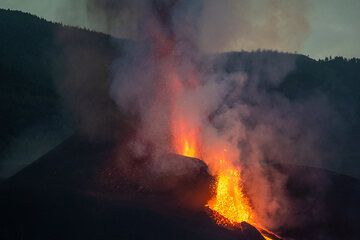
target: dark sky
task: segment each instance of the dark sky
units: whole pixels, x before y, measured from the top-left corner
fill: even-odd
[[[347,57],[360,57],[360,46],[359,42],[360,36],[360,0],[310,0],[308,4],[307,12],[305,14],[309,24],[310,28],[309,32],[301,47],[283,48],[292,51],[297,51],[309,55],[314,58],[322,58],[326,56],[332,56],[339,55]],[[0,8],[10,8],[32,13],[52,21],[61,22],[70,25],[81,26],[100,31],[105,31],[104,25],[101,19],[90,21],[87,15],[85,5],[85,0],[0,0]],[[240,43],[237,45],[232,45],[230,50],[238,50],[242,49],[251,50],[249,46]],[[262,4],[262,0],[254,0],[255,4]]]

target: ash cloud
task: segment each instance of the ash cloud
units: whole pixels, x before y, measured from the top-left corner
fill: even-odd
[[[208,59],[203,51],[220,51],[230,49],[236,44],[243,48],[272,48],[284,50],[299,47],[306,36],[308,25],[306,21],[306,3],[298,1],[267,1],[259,6],[250,1],[201,1],[167,0],[139,1],[88,0],[88,8],[92,15],[104,17],[111,32],[123,31],[137,40],[135,47],[127,49],[127,53],[113,62],[110,95],[122,113],[135,115],[139,121],[133,151],[141,157],[149,142],[154,147],[156,156],[171,150],[170,142],[171,134],[169,119],[172,106],[168,100],[175,94],[168,79],[177,78],[186,86],[190,85],[193,79],[199,80],[199,86],[187,89],[174,103],[181,109],[185,109],[192,125],[203,129],[203,147],[209,151],[220,146],[231,149],[231,159],[235,165],[242,167],[246,186],[253,205],[261,220],[266,225],[274,228],[291,224],[289,220],[294,211],[286,209],[291,204],[284,195],[284,185],[287,180],[286,176],[268,167],[275,163],[295,163],[316,165],[331,158],[332,153],[328,151],[334,143],[326,140],[331,129],[338,129],[341,121],[325,97],[319,94],[304,101],[291,101],[276,90],[282,80],[295,66],[295,57],[291,55],[282,58],[274,54],[275,64],[269,64],[261,58],[251,59],[251,72],[247,71],[240,55],[234,57],[239,65],[238,69],[230,71],[227,60],[228,54],[219,59]],[[155,161],[156,168],[184,171],[184,166],[167,161]],[[99,109],[95,117],[80,111],[86,122],[92,119],[96,122],[103,109]],[[214,171],[216,163],[208,162],[210,169]],[[96,90],[79,90],[86,94]],[[91,106],[80,106],[81,111]],[[109,115],[105,118],[113,118],[112,111]],[[118,29],[118,18],[122,29]],[[93,125],[89,123],[87,129],[91,129]]]

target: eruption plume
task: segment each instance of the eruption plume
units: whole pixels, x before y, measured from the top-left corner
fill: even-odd
[[[174,8],[182,1],[152,1],[149,10],[145,24],[145,40],[149,45],[136,65],[141,69],[141,78],[137,78],[139,69],[134,73],[130,73],[130,78],[143,84],[138,83],[133,87],[146,85],[151,81],[151,87],[141,91],[151,91],[147,102],[138,103],[135,107],[140,109],[141,127],[138,132],[138,138],[149,142],[155,146],[155,155],[162,156],[163,152],[170,151],[183,155],[203,159],[217,179],[214,198],[210,200],[207,206],[227,219],[234,225],[245,221],[255,221],[248,197],[244,193],[238,160],[240,156],[237,146],[238,139],[227,136],[227,129],[233,129],[233,126],[226,126],[224,132],[219,131],[210,120],[209,117],[220,104],[229,90],[226,82],[220,82],[215,79],[211,80],[200,80],[209,78],[201,73],[199,60],[200,52],[191,37],[194,31],[186,28],[195,28],[185,23],[185,31],[173,22],[178,11],[186,15],[192,5],[188,5],[182,8]],[[135,96],[127,96],[123,89],[128,89],[121,79],[114,83],[119,84],[112,93],[120,106],[128,101],[121,100],[125,96],[136,101],[141,100],[141,96],[149,93],[140,93],[135,90]],[[213,100],[207,100],[209,96],[213,96]],[[160,129],[153,125],[161,125]],[[119,73],[127,72],[123,69]],[[122,107],[128,108],[127,104]],[[146,71],[146,76],[142,75]]]
[[[295,224],[288,202],[283,190],[287,177],[267,166],[275,162],[307,162],[312,159],[326,160],[332,153],[324,150],[332,141],[319,141],[328,138],[329,129],[336,129],[339,123],[338,118],[326,99],[320,94],[299,102],[291,101],[276,90],[283,79],[295,66],[295,55],[274,56],[274,63],[266,62],[260,54],[246,63],[242,56],[234,53],[209,57],[204,50],[212,52],[233,49],[235,43],[247,48],[275,48],[283,50],[299,47],[308,29],[306,18],[306,2],[270,0],[259,6],[251,1],[152,0],[148,1],[136,0],[87,0],[90,15],[105,17],[110,32],[123,34],[137,40],[113,64],[110,94],[121,112],[136,116],[138,123],[132,151],[138,156],[145,154],[147,146],[151,146],[153,158],[157,160],[157,167],[161,164],[168,166],[171,162],[161,161],[161,156],[170,152],[201,159],[208,165],[210,171],[216,178],[213,198],[207,203],[208,207],[232,224],[246,221],[257,227],[277,228],[281,226]],[[113,19],[124,24],[120,31]],[[290,39],[291,34],[295,34],[296,42]],[[252,22],[258,16],[260,22]],[[313,115],[305,114],[310,110]]]

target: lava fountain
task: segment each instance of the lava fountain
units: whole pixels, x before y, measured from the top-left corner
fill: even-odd
[[[217,224],[229,228],[236,228],[240,223],[245,222],[249,223],[258,229],[262,234],[265,239],[280,239],[276,235],[267,230],[256,221],[256,216],[249,199],[246,195],[244,189],[244,184],[241,175],[241,170],[239,166],[235,166],[231,160],[237,155],[237,151],[226,142],[220,141],[216,146],[206,147],[202,139],[203,128],[200,121],[194,121],[190,115],[187,108],[182,105],[178,100],[185,91],[198,87],[195,80],[191,80],[192,84],[188,87],[185,81],[181,81],[180,75],[176,74],[170,74],[172,77],[170,86],[172,86],[172,99],[170,100],[171,110],[171,126],[172,148],[177,154],[202,159],[209,167],[212,173],[216,177],[216,181],[213,187],[214,195],[205,206],[212,212],[212,216]]]
[[[244,193],[243,184],[240,172],[242,172],[225,158],[218,158],[218,169],[216,169],[216,181],[214,187],[214,196],[210,199],[206,205],[212,212],[212,216],[217,224],[226,227],[235,228],[242,222],[248,222],[259,230],[265,239],[281,239],[273,233],[266,229],[256,222],[255,215],[248,198]],[[195,133],[199,133],[199,129],[191,129],[187,130],[185,126],[190,126],[182,119],[183,121],[179,120],[179,122],[175,119],[175,123],[179,123],[179,129],[175,132],[180,134],[173,136],[175,145],[174,148],[177,154],[183,155],[185,156],[203,159],[207,164],[214,161],[206,158],[207,154],[202,152],[199,143],[199,136]],[[225,148],[223,152],[227,152]]]
[[[230,148],[217,149],[219,146],[210,150],[206,151],[207,148],[202,148],[201,139],[202,128],[200,123],[190,119],[188,111],[183,105],[178,104],[178,100],[186,89],[187,86],[181,81],[179,75],[171,73],[172,79],[169,79],[173,88],[172,94],[173,98],[171,101],[172,110],[171,115],[171,130],[173,150],[178,154],[201,159],[205,161],[216,175],[216,184],[214,187],[214,197],[207,203],[207,207],[229,220],[230,223],[236,224],[244,221],[249,222],[253,219],[253,215],[249,200],[244,193],[240,170],[231,163],[228,158]],[[216,219],[217,223],[221,224],[220,219]]]

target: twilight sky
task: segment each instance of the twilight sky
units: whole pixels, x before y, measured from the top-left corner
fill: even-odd
[[[347,57],[360,57],[360,0],[312,0],[308,2],[306,17],[310,26],[309,32],[300,48],[288,49],[291,51],[297,51],[301,53],[307,54],[316,59],[328,56],[335,56],[339,55]],[[40,16],[52,21],[61,22],[68,25],[80,26],[100,31],[106,31],[103,22],[99,19],[95,21],[87,16],[85,0],[0,0],[0,8],[21,10],[27,12]],[[250,47],[238,45],[232,45],[231,50],[238,50],[242,49],[251,50]],[[254,0],[257,4],[261,4],[261,0]],[[249,19],[255,22],[257,19]]]

